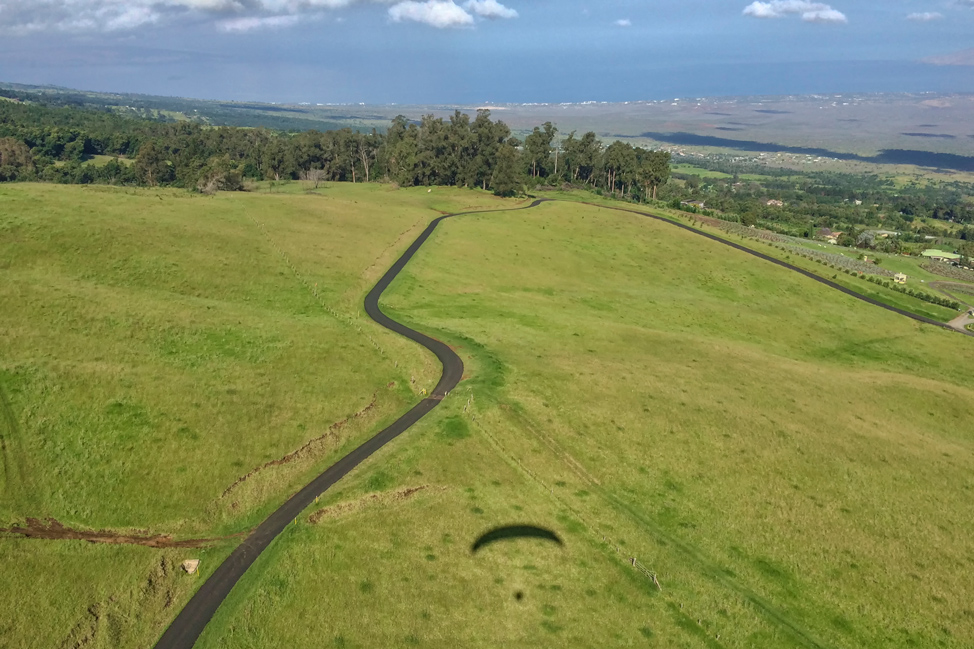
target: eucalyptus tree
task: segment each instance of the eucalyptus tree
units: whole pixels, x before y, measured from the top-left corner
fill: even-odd
[[[485,190],[492,185],[492,181],[497,164],[499,151],[509,138],[511,133],[507,125],[500,121],[494,122],[490,119],[490,110],[483,109],[478,111],[477,116],[471,125],[472,143],[472,155],[465,172],[465,184],[473,186],[479,185]]]
[[[653,151],[637,148],[636,150],[638,161],[638,178],[645,188],[645,197],[656,199],[658,188],[668,182],[670,175],[670,169],[671,153],[663,151]]]
[[[545,122],[542,127],[535,127],[532,133],[525,138],[524,145],[524,160],[529,165],[531,176],[535,178],[548,176],[553,150],[552,143],[557,132],[557,128],[553,126],[551,122]]]
[[[626,195],[634,182],[636,177],[637,163],[636,153],[631,144],[622,142],[617,140],[607,147],[604,154],[604,166],[606,182],[606,187],[611,194],[615,194],[617,186],[621,188],[622,194]]]

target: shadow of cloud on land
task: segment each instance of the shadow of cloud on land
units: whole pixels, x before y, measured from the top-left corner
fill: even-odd
[[[880,164],[900,164],[963,171],[974,171],[974,157],[953,154],[901,149],[883,149],[875,156],[864,156],[856,154],[837,152],[822,148],[792,146],[745,140],[739,140],[682,132],[672,133],[646,132],[639,136],[674,145],[715,147],[757,152],[782,153],[790,153],[834,158],[842,160],[859,161]]]

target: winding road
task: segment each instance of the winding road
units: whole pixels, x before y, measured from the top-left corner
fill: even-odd
[[[274,539],[324,492],[377,451],[413,425],[437,406],[461,380],[464,367],[461,359],[449,346],[393,320],[383,313],[378,304],[380,297],[443,220],[462,215],[528,209],[545,202],[538,199],[529,205],[511,210],[482,210],[450,214],[434,219],[377,283],[365,298],[365,312],[379,324],[420,344],[432,352],[443,366],[442,376],[431,394],[386,428],[334,464],[288,500],[257,527],[229,556],[206,581],[186,605],[156,644],[156,649],[191,649],[208,623],[234,586]]]
[[[384,314],[378,306],[380,297],[443,220],[458,216],[530,209],[554,199],[539,199],[526,206],[504,210],[478,210],[445,215],[434,219],[385,274],[366,296],[364,306],[369,317],[382,326],[420,344],[432,352],[443,366],[441,378],[429,397],[422,400],[397,420],[327,469],[310,483],[290,498],[257,527],[229,556],[206,581],[181,611],[156,644],[156,649],[191,649],[219,607],[248,569],[277,536],[324,492],[377,451],[413,425],[437,406],[461,380],[464,367],[461,359],[448,345],[393,320]],[[921,322],[956,331],[948,325],[883,303],[798,267],[746,247],[666,218],[629,208],[616,207],[582,202],[589,206],[630,213],[664,222],[796,272],[860,300]]]

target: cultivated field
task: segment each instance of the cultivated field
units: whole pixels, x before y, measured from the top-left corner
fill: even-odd
[[[200,640],[203,647],[493,647],[502,646],[849,647],[966,646],[974,633],[970,496],[974,488],[974,390],[969,379],[974,341],[870,306],[780,268],[668,225],[604,208],[552,202],[531,210],[460,217],[445,221],[390,290],[383,307],[394,318],[455,345],[469,377],[428,417],[358,469],[290,527],[248,573]],[[173,534],[177,540],[224,537],[244,531],[310,476],[415,402],[439,375],[426,353],[365,321],[360,299],[427,221],[442,212],[525,204],[463,191],[332,185],[315,194],[221,194],[211,198],[164,192],[17,185],[0,187],[0,300],[0,329],[10,344],[0,363],[7,402],[2,526],[50,516],[73,528]],[[199,550],[97,544],[0,538],[6,590],[0,600],[0,636],[23,646],[149,646],[201,580],[178,572],[175,562],[200,555],[208,573],[238,540],[230,537]],[[471,553],[475,538],[495,527],[516,523],[551,529],[564,543],[512,538]]]

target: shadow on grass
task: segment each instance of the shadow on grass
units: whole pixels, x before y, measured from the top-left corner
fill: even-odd
[[[536,539],[550,541],[560,546],[564,545],[562,540],[552,531],[547,529],[529,525],[516,525],[496,528],[481,535],[471,546],[471,553],[475,553],[484,547],[497,541],[516,539]]]

